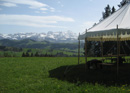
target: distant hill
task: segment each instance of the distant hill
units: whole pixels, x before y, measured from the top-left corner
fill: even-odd
[[[58,49],[65,48],[72,49],[73,50],[78,48],[78,43],[54,43],[46,41],[36,41],[31,39],[17,40],[2,39],[1,41],[0,39],[0,46],[16,47],[21,48],[36,48],[43,49],[47,48],[52,49]]]

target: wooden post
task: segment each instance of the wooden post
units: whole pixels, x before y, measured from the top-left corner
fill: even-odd
[[[85,39],[85,72],[87,69],[87,36]],[[86,35],[87,33],[87,28],[86,30]]]
[[[118,29],[118,24],[117,27],[117,78],[118,80],[119,70],[119,62],[120,50],[120,41]]]
[[[100,41],[101,48],[101,52],[102,62],[103,60],[103,38],[101,38],[101,43]]]
[[[79,65],[80,57],[80,41],[79,39],[78,51],[78,63]],[[79,35],[80,37],[80,32]]]
[[[85,38],[85,60],[86,64],[85,67],[85,71],[87,68],[87,38]]]

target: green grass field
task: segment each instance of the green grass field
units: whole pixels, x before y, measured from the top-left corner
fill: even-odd
[[[35,58],[37,57],[30,58],[14,57],[16,58],[11,57],[9,58],[5,57],[7,58],[0,58],[0,93],[129,93],[130,91],[130,84],[129,80],[125,80],[128,78],[122,78],[117,81],[113,81],[115,80],[115,72],[109,70],[89,70],[85,71],[84,58],[81,58],[82,61],[79,66],[77,61],[78,59],[75,57],[64,57],[40,58],[42,57]]]

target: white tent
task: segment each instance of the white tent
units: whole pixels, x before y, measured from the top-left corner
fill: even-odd
[[[110,16],[99,23],[93,27],[89,29],[83,34],[78,36],[80,37],[78,37],[79,43],[78,59],[78,63],[79,65],[80,55],[80,40],[85,40],[85,55],[86,65],[87,63],[87,41],[101,41],[101,53],[103,58],[103,45],[102,41],[117,41],[117,56],[116,54],[117,60],[117,74],[118,76],[119,64],[120,48],[120,41],[123,41],[130,40],[130,0],[126,1],[129,2],[121,8]]]
[[[92,40],[96,41],[100,41],[100,39],[101,37],[103,41],[116,41],[117,39],[117,35],[118,33],[121,41],[128,40],[130,40],[130,2],[128,3],[117,11],[107,18],[99,23],[93,27],[89,29],[88,30],[85,34],[79,35],[78,39],[81,40],[85,40],[83,39],[87,38],[87,40],[94,41]]]

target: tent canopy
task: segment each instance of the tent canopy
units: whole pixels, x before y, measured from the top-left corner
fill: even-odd
[[[128,3],[117,11],[110,16],[99,23],[93,27],[87,30],[85,34],[79,35],[78,39],[81,40],[85,40],[83,39],[87,38],[87,40],[96,41],[100,41],[102,37],[103,42],[104,41],[116,41],[117,39],[117,33],[119,36],[121,41],[128,40],[130,40],[130,2]]]

